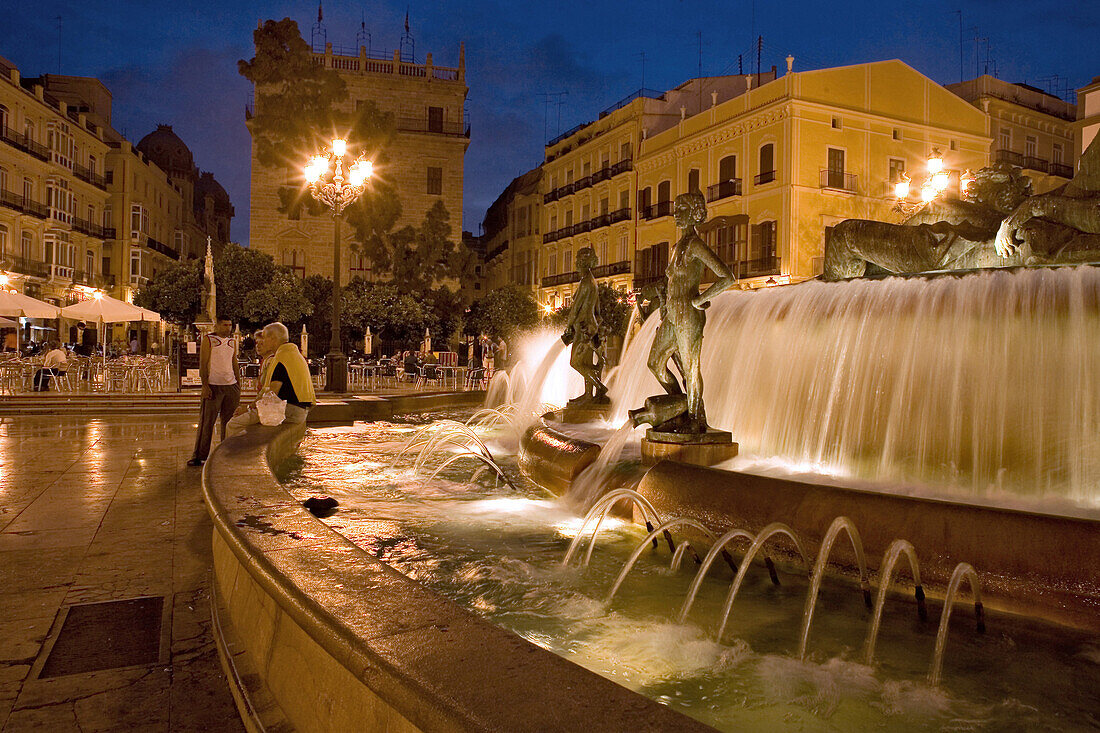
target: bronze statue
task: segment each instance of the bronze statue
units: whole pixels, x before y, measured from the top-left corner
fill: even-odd
[[[1031,181],[1017,168],[1002,162],[980,170],[961,200],[955,197],[929,203],[900,224],[856,219],[841,222],[826,233],[824,279],[833,280],[864,276],[869,264],[891,273],[911,273],[1009,266],[1100,262],[1100,137],[1096,138],[1080,158],[1078,171],[1072,181],[1049,193],[1032,196]]]
[[[696,191],[677,196],[674,205],[676,223],[683,233],[671,252],[664,287],[650,291],[648,300],[659,304],[662,321],[651,348],[648,366],[669,395],[647,400],[647,407],[630,412],[635,425],[650,421],[656,431],[699,435],[708,431],[703,400],[703,384],[701,370],[701,346],[706,316],[705,311],[712,299],[735,283],[735,277],[698,234],[697,227],[706,220],[706,202],[702,194]],[[713,284],[700,294],[700,287],[707,268],[718,277]],[[683,378],[683,388],[669,367],[671,358]]]
[[[581,277],[568,317],[565,331],[561,338],[567,345],[571,345],[570,366],[583,376],[585,387],[585,394],[570,401],[570,405],[589,404],[608,404],[607,389],[601,379],[605,359],[601,329],[598,286],[591,270],[598,265],[597,255],[591,247],[585,247],[578,251],[576,265]]]

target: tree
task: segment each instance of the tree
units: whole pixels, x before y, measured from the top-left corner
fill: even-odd
[[[481,299],[472,303],[466,325],[466,333],[470,335],[485,333],[495,339],[504,338],[509,340],[515,332],[532,327],[538,322],[538,306],[529,293],[514,285],[492,290]]]
[[[248,322],[252,325],[264,325],[251,320],[249,310],[245,304],[245,299],[252,291],[265,289],[275,281],[277,273],[283,269],[276,265],[271,256],[233,243],[228,243],[222,249],[214,264],[218,315]]]
[[[302,280],[287,270],[279,268],[275,273],[272,281],[262,288],[254,290],[246,294],[243,301],[243,319],[253,324],[264,324],[276,321],[292,324],[300,321],[313,312],[313,303],[307,298]]]
[[[294,324],[298,332],[304,324],[310,336],[310,351],[319,354],[327,352],[330,340],[331,328],[332,281],[318,273],[307,277],[302,280],[304,298],[313,305],[312,312],[305,318]],[[344,324],[348,324],[347,314],[342,312],[342,320]]]
[[[426,311],[426,327],[431,329],[433,344],[441,346],[451,343],[452,338],[460,332],[463,324],[467,304],[459,292],[453,291],[445,287],[440,287],[426,292],[422,300]]]
[[[147,308],[160,314],[165,320],[178,325],[185,326],[194,322],[198,315],[202,305],[202,261],[196,259],[175,262],[152,277],[134,296],[134,303],[140,307]]]
[[[426,319],[425,309],[415,298],[392,284],[368,282],[360,278],[353,278],[343,292],[342,309],[343,321],[358,335],[363,335],[369,326],[374,334],[382,334],[388,338],[408,344],[418,344],[423,335]]]
[[[425,215],[419,227],[406,226],[391,233],[363,237],[362,252],[379,268],[391,273],[392,281],[407,291],[424,294],[431,290],[434,284],[447,279],[458,279],[466,273],[465,260],[458,256],[455,244],[451,237],[450,215],[440,199],[436,201]]]

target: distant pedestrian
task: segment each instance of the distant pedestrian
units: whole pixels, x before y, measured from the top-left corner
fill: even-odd
[[[129,354],[137,354],[139,350],[139,342],[136,333],[132,335],[132,337],[129,343]]]
[[[48,391],[50,378],[54,376],[62,376],[66,374],[68,358],[68,353],[63,349],[58,341],[54,340],[49,343],[50,349],[45,356],[42,367],[36,371],[33,380],[33,391]]]
[[[230,318],[219,318],[212,333],[202,339],[200,353],[200,376],[202,383],[202,395],[200,416],[195,445],[192,457],[186,464],[190,466],[200,466],[208,457],[213,436],[215,422],[220,418],[223,438],[226,434],[228,423],[235,413],[240,401],[240,381],[237,339],[232,335],[233,324]]]

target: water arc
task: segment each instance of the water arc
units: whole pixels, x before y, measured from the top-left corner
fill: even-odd
[[[840,516],[834,519],[827,531],[816,559],[811,578],[811,585],[807,595],[798,653],[799,659],[804,659],[813,615],[828,559],[837,538],[842,531],[846,533],[852,545],[858,565],[861,588],[866,606],[870,609],[872,605],[867,575],[865,558],[859,534],[853,522],[847,517]]]
[[[927,618],[918,560],[915,549],[907,540],[899,539],[892,542],[885,553],[879,568],[878,590],[875,602],[873,617],[867,639],[865,660],[868,665],[872,663],[883,610],[895,566],[903,555],[907,558],[915,586],[915,594],[918,606],[918,614],[922,621]]]
[[[936,686],[940,683],[943,659],[949,628],[950,617],[961,583],[966,580],[971,590],[976,620],[977,631],[982,634],[985,630],[984,614],[979,583],[976,572],[972,566],[964,562],[956,566],[949,581],[946,592],[929,676],[929,685]]]
[[[606,604],[610,604],[619,588],[649,543],[662,533],[678,527],[690,527],[700,532],[709,538],[713,539],[713,533],[706,527],[696,520],[688,518],[672,518],[654,528],[637,546],[618,575],[605,601]]]

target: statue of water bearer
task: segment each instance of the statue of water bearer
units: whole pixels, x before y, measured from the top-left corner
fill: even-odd
[[[664,284],[653,296],[659,304],[661,323],[651,348],[648,366],[667,393],[647,398],[644,407],[629,412],[633,425],[651,424],[642,445],[643,458],[647,461],[670,458],[696,463],[713,464],[736,455],[737,446],[729,432],[711,429],[707,423],[703,398],[703,384],[701,368],[701,348],[707,308],[715,297],[732,286],[736,279],[729,269],[706,244],[696,229],[707,217],[705,198],[699,191],[677,195],[674,206],[674,217],[683,234],[672,250]],[[700,294],[700,287],[707,269],[716,275],[716,281]],[[669,367],[670,360],[675,364],[683,381],[683,386]]]
[[[597,255],[591,247],[585,247],[577,252],[577,270],[581,276],[568,317],[565,330],[561,337],[564,343],[571,346],[570,365],[584,378],[585,394],[570,400],[560,417],[566,421],[586,421],[604,413],[611,402],[606,395],[608,389],[601,380],[605,360],[603,327],[599,306],[599,290],[592,271],[598,264]]]

